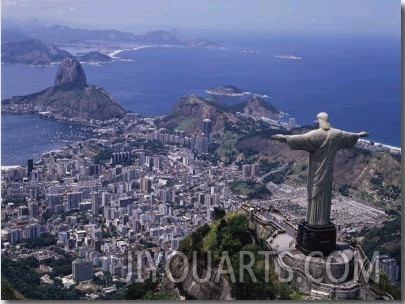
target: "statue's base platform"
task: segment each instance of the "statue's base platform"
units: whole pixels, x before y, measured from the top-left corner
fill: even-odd
[[[367,265],[367,259],[360,246],[352,247],[348,242],[336,241],[336,234],[335,225],[320,227],[312,227],[304,222],[299,225],[298,231],[294,229],[294,225],[285,218],[281,219],[280,213],[273,213],[267,214],[269,220],[263,219],[262,214],[257,214],[248,209],[243,209],[249,214],[249,226],[251,230],[255,231],[256,237],[266,249],[270,250],[270,260],[281,282],[285,282],[290,284],[301,292],[308,295],[309,299],[327,299],[350,300],[360,298],[364,300],[374,300],[379,297],[368,286],[368,276],[363,275],[363,265]],[[324,256],[309,254],[314,251],[320,251]],[[298,246],[294,242],[298,233],[300,242]],[[370,280],[375,281],[376,274],[370,273]],[[317,241],[323,242],[324,246],[315,246]],[[297,250],[300,245],[302,250]],[[328,255],[328,251],[334,251]]]
[[[321,226],[314,226],[310,225],[306,222],[302,222],[298,225],[298,229],[296,243],[296,248],[304,254],[308,255],[317,251],[321,252],[323,256],[327,256],[336,250],[336,228],[334,224],[327,225]]]
[[[346,243],[337,242],[337,251],[328,256],[310,256],[306,255],[300,251],[292,249],[289,253],[278,255],[273,261],[276,272],[283,281],[288,282],[295,288],[301,292],[309,295],[310,299],[329,299],[352,300],[361,296],[361,284],[353,280],[354,276],[354,250]]]

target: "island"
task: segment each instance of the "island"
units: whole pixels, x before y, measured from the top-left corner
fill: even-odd
[[[241,96],[246,95],[251,93],[247,92],[242,92],[241,90],[234,86],[228,85],[224,86],[211,89],[205,90],[206,93],[215,95],[230,96]]]
[[[84,62],[94,64],[103,63],[107,63],[112,61],[112,58],[109,56],[97,51],[94,51],[84,54],[78,58],[81,62]]]
[[[251,53],[255,54],[256,53],[260,53],[260,51],[252,49],[244,49],[243,52],[246,53]]]

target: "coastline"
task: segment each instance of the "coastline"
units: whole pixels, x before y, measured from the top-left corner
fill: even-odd
[[[149,45],[136,45],[132,47],[120,49],[114,49],[113,51],[107,52],[108,51],[104,52],[109,56],[114,59],[118,59],[120,60],[127,61],[130,59],[123,59],[119,57],[117,57],[118,54],[124,51],[137,51],[146,48],[200,48],[211,49],[211,48],[218,49],[228,49],[225,47],[206,47],[190,45],[181,45],[161,44],[153,44]]]
[[[91,138],[95,135],[95,132],[100,126],[75,121],[71,121],[60,119],[55,119],[41,118],[39,113],[22,113],[2,112],[1,126],[3,130],[12,128],[13,131],[6,136],[2,136],[2,149],[0,164],[1,167],[19,167],[24,166],[26,160],[31,158],[36,161],[40,160],[43,154],[53,152],[51,151],[62,149],[73,143],[83,140]],[[22,132],[29,135],[25,135],[20,139],[14,136]],[[19,129],[20,122],[28,121],[30,125],[22,124],[22,128]],[[16,118],[7,118],[2,115],[12,117]],[[5,121],[9,122],[5,125]]]
[[[209,90],[204,90],[204,92],[209,94],[223,96],[236,97],[245,96],[243,95],[248,95],[253,94],[249,92],[233,93],[224,93],[218,92],[214,90],[211,90],[207,89]]]
[[[50,120],[67,123],[74,125],[81,125],[89,127],[94,128],[100,127],[100,124],[90,122],[83,120],[76,120],[72,118],[67,118],[59,116],[58,115],[46,112],[34,111],[15,111],[17,112],[11,111],[7,111],[2,109],[1,111],[1,115],[13,115],[17,116],[26,115],[37,115],[41,119],[45,119]]]
[[[236,93],[224,93],[215,91],[215,90],[208,89],[203,91],[208,94],[222,96],[235,97],[239,97],[247,95],[250,95],[255,96],[261,98],[266,98],[270,99],[271,98],[269,95],[265,94],[255,93],[247,91],[246,92]]]
[[[372,140],[359,139],[358,143],[360,148],[366,149],[372,152],[383,152],[392,154],[401,155],[402,153],[401,147],[370,141]],[[40,113],[24,113],[2,112],[1,115],[12,115],[19,116],[27,114],[30,115],[34,114],[38,115],[38,119],[44,119],[67,123],[71,125],[79,125],[85,127],[92,128],[94,133],[94,129],[102,127],[108,125],[108,122],[104,122],[101,124],[92,124],[88,122],[83,122],[63,119],[54,117],[50,118],[51,117],[41,118]],[[11,164],[1,166],[2,168],[7,167],[20,167],[25,165]],[[40,152],[38,156],[46,153],[50,153],[56,149],[52,149]],[[65,140],[70,143],[80,141],[80,140]],[[90,135],[82,139],[88,139],[92,137],[92,135]],[[55,150],[61,149],[67,145],[61,145],[61,147]],[[35,153],[31,153],[34,155]]]
[[[115,56],[118,54],[124,51],[137,51],[146,48],[174,48],[187,47],[191,47],[193,46],[169,45],[137,45],[139,46],[130,47],[132,48],[117,49],[107,54],[109,56],[114,59],[124,60],[126,61],[129,59],[123,59],[119,57]]]
[[[358,141],[361,145],[363,144],[367,146],[362,146],[362,147],[370,150],[385,149],[390,150],[388,151],[383,151],[385,152],[397,154],[402,154],[402,150],[401,147],[385,144],[379,142],[375,142],[371,140],[359,139]],[[373,142],[373,144],[370,143]]]
[[[140,45],[136,46],[132,45],[133,46],[129,45],[125,46],[122,46],[122,49],[115,49],[114,51],[113,47],[109,48],[109,51],[106,47],[105,52],[106,52],[110,51],[110,55],[111,54],[118,59],[114,62],[119,63],[121,63],[117,60],[125,60],[127,59],[122,59],[119,57],[121,52],[126,50],[133,51],[139,50],[145,48],[161,48],[163,49],[162,54],[164,50],[164,48],[168,46],[156,45]],[[400,144],[401,143],[397,144],[398,146],[391,144],[384,144],[384,133],[382,137],[381,134],[378,139],[376,139],[374,143],[374,146],[376,149],[380,144],[382,148],[392,149],[394,151],[401,151]],[[249,95],[245,92],[244,92],[240,95],[229,95],[223,94],[223,96],[230,96],[230,97],[234,96],[238,97],[239,96],[245,96]],[[392,142],[397,143],[396,137],[395,133],[390,133],[394,135],[394,140],[389,141]],[[278,99],[281,97],[277,95],[277,92],[274,92],[274,96]],[[9,113],[19,115],[23,114],[25,113]],[[141,53],[139,53],[132,57],[134,57],[135,58]],[[142,52],[145,53],[150,51],[146,50]],[[274,60],[280,62],[284,62],[281,60]],[[132,55],[136,53],[130,52],[131,56]],[[222,83],[227,83],[227,81],[222,81]],[[387,139],[391,139],[393,137],[387,137]],[[258,90],[262,90],[261,86]],[[266,89],[263,89],[264,92],[266,92]],[[287,62],[282,63],[286,65]],[[370,147],[374,147],[371,144],[370,145]],[[189,49],[189,46],[185,47]],[[125,56],[128,55],[130,54],[125,54]],[[67,121],[71,124],[72,122]],[[156,51],[152,50],[150,50],[154,52]],[[51,65],[55,64],[57,63],[51,63],[53,64]],[[179,46],[174,46],[177,47],[181,47]],[[249,86],[246,88],[249,89]],[[303,56],[305,55],[304,53]],[[124,57],[124,53],[123,56]]]

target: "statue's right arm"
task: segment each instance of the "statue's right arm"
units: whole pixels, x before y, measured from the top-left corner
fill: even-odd
[[[272,139],[280,140],[282,141],[287,140],[287,137],[285,135],[281,134],[274,134],[276,135],[272,135],[271,138]]]

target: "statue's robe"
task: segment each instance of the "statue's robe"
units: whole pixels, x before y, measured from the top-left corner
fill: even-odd
[[[301,135],[287,135],[287,142],[291,149],[296,150],[305,150],[310,152],[308,172],[307,188],[308,196],[308,206],[306,216],[306,220],[308,224],[316,226],[325,225],[330,225],[331,202],[332,192],[333,168],[334,159],[337,151],[343,148],[353,148],[359,138],[359,134],[347,132],[332,128],[327,130],[320,128]]]

